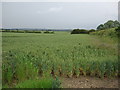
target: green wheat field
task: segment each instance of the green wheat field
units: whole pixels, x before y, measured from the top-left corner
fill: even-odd
[[[91,76],[101,78],[107,77],[108,78],[113,77],[117,77],[118,75],[118,53],[117,48],[118,50],[117,43],[118,45],[117,38],[116,38],[100,37],[95,35],[85,34],[70,34],[70,32],[61,31],[57,31],[53,34],[25,33],[12,33],[6,32],[2,33],[2,38],[3,42],[2,44],[3,48],[2,53],[3,53],[2,62],[3,63],[2,68],[3,76],[2,74],[3,83],[3,87],[21,87],[25,88],[26,83],[32,83],[28,88],[33,87],[31,88],[36,87],[41,88],[46,87],[50,88],[54,86],[55,88],[60,86],[59,80],[58,79],[50,78],[49,77],[58,77],[56,78],[63,77],[76,77],[76,78],[82,75],[83,76]],[[40,85],[36,86],[35,86],[36,84],[40,82],[41,81],[37,81],[39,77],[43,77]],[[24,80],[29,80],[25,83],[21,84],[21,82],[26,81]],[[17,86],[16,83],[20,83]],[[48,77],[49,79],[44,79]],[[52,83],[50,82],[52,79]],[[33,83],[37,83],[34,85]],[[44,86],[47,85],[48,83],[48,86]]]

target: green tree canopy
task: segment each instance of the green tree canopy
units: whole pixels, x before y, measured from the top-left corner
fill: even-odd
[[[120,25],[120,24],[117,20],[113,21],[114,20],[108,20],[110,21],[105,22],[107,23],[101,24],[97,27],[97,30],[101,30],[106,29],[119,27]]]
[[[97,30],[103,30],[104,29],[104,25],[102,24],[100,24],[97,28]]]
[[[75,29],[70,33],[73,34],[88,34],[88,30],[82,29]]]

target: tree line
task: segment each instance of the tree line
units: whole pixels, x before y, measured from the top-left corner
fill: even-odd
[[[96,32],[95,31],[94,29],[89,30],[81,29],[75,29],[70,33],[73,34],[88,34],[92,32]]]
[[[101,24],[97,27],[97,30],[103,30],[111,28],[116,28],[120,26],[120,24],[117,20],[113,21],[114,20],[108,20],[110,21],[105,22],[107,23]]]
[[[71,32],[71,34],[91,34],[89,33],[94,32],[102,30],[106,30],[112,28],[116,28],[116,31],[120,31],[120,22],[116,21],[118,20],[112,21],[114,20],[110,20],[106,22],[103,24],[99,24],[101,25],[97,26],[96,30],[94,29],[89,30],[83,29],[73,29]]]
[[[42,31],[38,30],[22,30],[14,29],[16,30],[6,29],[2,29],[1,32],[7,32],[20,33],[42,33],[42,32]],[[48,30],[47,30],[43,31],[44,34],[45,32],[45,34],[49,33],[54,34],[54,31]]]

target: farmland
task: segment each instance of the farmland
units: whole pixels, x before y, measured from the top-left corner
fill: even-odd
[[[113,40],[108,38],[101,38],[93,35],[83,34],[71,35],[70,32],[57,32],[57,31],[53,34],[49,34],[29,33],[15,33],[3,32],[2,38],[3,42],[2,45],[3,51],[2,49],[3,57],[3,70],[3,86],[14,87],[17,83],[22,82],[25,80],[34,79],[39,77],[43,77],[47,75],[51,75],[53,77],[64,77],[71,78],[73,77],[78,78],[81,76],[89,76],[93,77],[102,78],[101,79],[114,77],[114,78],[118,76],[118,54],[117,47],[118,41],[117,43],[117,38]]]

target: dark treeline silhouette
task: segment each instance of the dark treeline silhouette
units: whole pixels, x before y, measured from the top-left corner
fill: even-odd
[[[6,32],[19,33],[43,33],[41,32],[45,33],[54,34],[54,31],[48,30],[44,31],[36,30],[22,30],[14,29],[16,30],[8,29],[2,29],[0,32]]]
[[[120,22],[116,21],[118,20],[112,21],[114,20],[108,20],[110,21],[105,22],[107,23],[101,24],[95,29],[97,30],[91,29],[92,30],[79,29],[75,29],[71,31],[71,34],[90,34],[92,32],[97,32],[103,30],[109,30],[110,33],[111,28],[115,28],[117,32],[119,31],[120,33]],[[118,27],[119,27],[119,28],[118,29]],[[111,33],[112,33],[112,32],[111,31]]]
[[[4,32],[8,32],[19,33],[41,33],[41,31],[35,30],[22,30],[14,29],[16,30],[8,29],[3,29],[0,31]]]
[[[95,32],[95,30],[93,29],[89,30],[81,29],[75,29],[70,33],[73,34],[89,34],[91,32]]]
[[[44,31],[44,33],[47,33],[45,34],[49,33],[54,34],[54,31]]]

